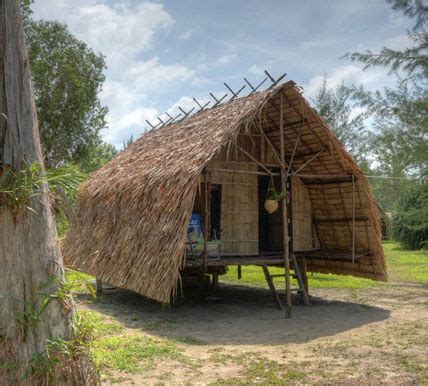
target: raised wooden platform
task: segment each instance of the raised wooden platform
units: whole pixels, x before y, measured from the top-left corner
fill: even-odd
[[[219,258],[208,257],[207,262],[207,266],[211,267],[222,266],[246,266],[250,265],[263,266],[284,266],[284,261],[283,252],[280,251],[276,252],[269,252],[254,256],[222,256]],[[339,261],[348,262],[352,261],[353,259],[351,251],[337,250],[329,250],[322,249],[318,250],[301,252],[297,251],[294,253],[297,258],[301,258]],[[187,258],[185,267],[201,267],[205,264],[203,258],[193,259]],[[355,261],[371,254],[368,251],[366,252],[355,252],[354,261]]]
[[[322,249],[318,250],[301,252],[295,252],[296,257],[300,258],[304,257],[310,259],[328,260],[341,261],[348,262],[353,260],[352,252],[353,251],[339,250],[331,250]],[[369,255],[370,255],[370,252],[367,251],[363,252],[355,252],[354,260],[357,260]]]
[[[266,265],[271,266],[277,266],[275,265],[284,266],[284,258],[282,252],[274,252],[276,253],[271,253],[253,256],[222,256],[219,258],[215,258],[209,257],[207,260],[207,266],[218,266],[257,265],[262,266]],[[204,265],[204,260],[200,258],[195,260],[186,259],[186,267],[199,267]]]

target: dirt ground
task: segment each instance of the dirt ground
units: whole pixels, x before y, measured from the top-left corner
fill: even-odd
[[[97,302],[82,301],[79,308],[97,310],[107,318],[123,324],[125,333],[139,333],[178,342],[179,349],[189,361],[159,360],[153,367],[136,374],[117,371],[103,377],[104,384],[136,385],[145,384],[351,384],[359,385],[377,384],[428,384],[428,287],[409,283],[392,282],[367,290],[318,289],[311,292],[311,307],[304,307],[296,296],[293,300],[292,319],[285,319],[284,312],[276,309],[268,290],[222,284],[205,290],[186,290],[184,302],[165,310],[157,303],[130,292],[119,290],[106,290]]]

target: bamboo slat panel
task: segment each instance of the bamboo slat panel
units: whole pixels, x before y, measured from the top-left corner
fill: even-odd
[[[211,183],[222,185],[221,210],[221,226],[222,230],[220,251],[223,253],[241,255],[256,255],[259,253],[258,242],[258,198],[257,175],[252,174],[217,172],[215,170],[211,172]],[[210,162],[209,167],[213,169],[221,169],[257,171],[257,166],[253,163],[243,162],[232,162],[220,161],[217,156],[217,161]]]
[[[293,251],[309,251],[315,249],[317,241],[313,239],[317,238],[313,233],[312,218],[311,201],[307,187],[302,183],[298,177],[291,177],[292,195],[292,213],[293,247]]]

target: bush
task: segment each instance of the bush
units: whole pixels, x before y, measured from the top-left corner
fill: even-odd
[[[422,184],[413,187],[406,191],[398,201],[396,205],[395,212],[392,219],[392,237],[405,248],[410,249],[419,249],[428,247],[428,184]]]

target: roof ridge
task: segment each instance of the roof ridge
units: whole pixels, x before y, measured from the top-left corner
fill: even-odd
[[[196,105],[188,111],[184,110],[181,106],[177,106],[177,109],[181,112],[174,116],[171,116],[172,112],[167,111],[162,115],[157,116],[158,123],[152,124],[149,120],[145,120],[152,130],[161,128],[165,126],[185,120],[187,118],[203,111],[211,110],[217,107],[252,95],[263,90],[260,89],[268,80],[272,83],[268,88],[262,91],[265,91],[274,88],[279,85],[281,80],[285,79],[286,73],[284,73],[275,79],[267,70],[263,70],[266,76],[256,87],[244,77],[245,84],[237,91],[234,91],[225,81],[223,83],[232,95],[229,101],[223,102],[229,94],[224,94],[219,100],[211,91],[209,94],[214,101],[214,105],[208,108],[207,107],[211,102],[210,100],[204,104],[199,102],[195,97],[192,97]],[[250,89],[250,93],[244,96],[238,96],[248,85]],[[191,113],[198,107],[198,109],[195,113]]]

